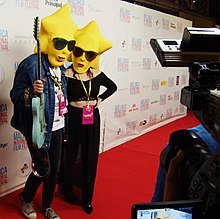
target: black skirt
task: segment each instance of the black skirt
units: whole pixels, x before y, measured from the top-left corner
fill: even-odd
[[[94,109],[94,124],[84,125],[82,123],[82,108],[80,108],[69,106],[68,111],[68,138],[67,142],[63,145],[63,155],[61,169],[61,174],[60,182],[62,185],[62,189],[67,201],[74,202],[77,204],[83,204],[81,205],[91,204],[93,195],[98,161],[100,138],[100,115],[98,107]]]

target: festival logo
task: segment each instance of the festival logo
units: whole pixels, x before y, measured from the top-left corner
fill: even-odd
[[[159,104],[162,105],[166,105],[166,94],[162,94],[161,96],[160,94],[160,99]]]
[[[157,120],[157,114],[151,114],[149,117],[149,125],[153,125],[156,124]]]
[[[143,62],[142,67],[143,70],[151,70],[151,58],[143,58]]]
[[[0,104],[0,125],[2,125],[8,123],[8,109],[7,104]]]
[[[160,80],[158,79],[152,79],[152,91],[160,90],[159,89]]]
[[[169,20],[164,18],[162,20],[162,29],[165,30],[169,30]]]
[[[71,12],[73,15],[82,16],[84,16],[85,12],[85,7],[84,0],[68,0],[69,5],[70,3]]]
[[[25,0],[27,1],[21,0],[16,0],[15,3],[16,6],[21,8],[34,9],[36,10],[37,9],[38,11],[39,7],[39,0],[27,0],[29,1]],[[48,2],[47,0],[45,1]]]
[[[118,58],[118,63],[117,70],[120,72],[128,72],[129,68],[129,59],[127,58]]]
[[[186,107],[184,105],[180,104],[179,109],[179,111],[181,114],[185,112]]]
[[[144,26],[148,27],[152,27],[152,16],[147,14],[144,14]]]
[[[174,77],[170,77],[172,76],[168,77],[168,87],[173,87],[174,85]]]
[[[6,29],[0,29],[0,52],[4,52],[9,50],[8,34],[8,30]]]
[[[174,94],[174,101],[179,101],[180,91],[175,91]]]
[[[172,116],[172,108],[168,108],[166,111],[166,119],[173,117]]]
[[[25,138],[20,132],[16,131],[15,133],[14,131],[13,142],[13,150],[14,152],[26,149],[28,146],[27,147],[27,143],[25,139]]]
[[[185,74],[181,76],[181,85],[186,85],[188,82],[187,78],[188,78]]]
[[[132,46],[131,46],[133,51],[141,51],[141,47],[142,41],[140,38],[137,38],[133,37],[132,40]]]
[[[137,124],[137,120],[133,120],[135,121],[130,121],[126,123],[126,134],[130,134],[134,132],[136,130]]]
[[[8,183],[8,179],[7,168],[6,166],[1,166],[0,169],[0,186],[4,185]]]
[[[130,23],[131,19],[131,17],[130,10],[124,8],[120,8],[119,16],[119,20],[122,22],[126,23]]]
[[[5,77],[5,73],[3,68],[1,64],[0,65],[0,86],[4,81]]]
[[[140,111],[145,111],[149,110],[149,99],[141,99],[140,107]]]
[[[116,105],[115,107],[114,114],[114,118],[119,118],[127,116],[126,115],[127,105],[125,104],[121,104],[123,105]]]
[[[30,158],[26,158],[19,163],[18,164],[17,175],[20,177],[25,177],[29,175],[32,170],[32,163]]]
[[[130,85],[130,94],[132,95],[136,95],[140,93],[140,82],[131,82]]]

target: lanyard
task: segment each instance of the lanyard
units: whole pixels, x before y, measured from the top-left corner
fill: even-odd
[[[91,93],[91,78],[89,81],[89,92],[87,92],[84,82],[83,82],[81,77],[79,73],[79,77],[80,79],[85,92],[89,102],[89,98]]]
[[[62,89],[61,86],[62,88],[61,82],[58,81],[58,79],[51,75],[50,74],[50,78],[54,81],[55,85],[60,89],[58,90],[62,90]]]

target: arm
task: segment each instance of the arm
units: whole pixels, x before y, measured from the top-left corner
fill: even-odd
[[[103,101],[109,97],[115,92],[116,92],[117,88],[117,85],[109,78],[103,73],[101,73],[102,75],[101,85],[105,87],[106,87],[106,89],[103,93],[98,96],[98,101],[100,101],[98,102]]]

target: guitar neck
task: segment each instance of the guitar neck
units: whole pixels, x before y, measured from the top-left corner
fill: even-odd
[[[38,79],[40,80],[44,79],[42,78],[42,74],[41,59],[41,53],[40,48],[40,44],[38,41],[38,54],[37,52],[38,58]]]

